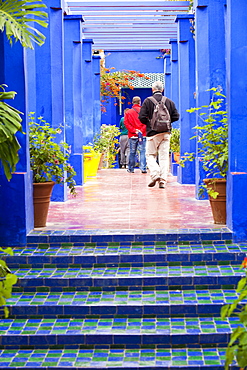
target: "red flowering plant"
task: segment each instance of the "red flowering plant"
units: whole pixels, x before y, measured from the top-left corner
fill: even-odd
[[[245,276],[238,283],[236,291],[240,295],[232,304],[228,304],[224,305],[221,309],[221,317],[223,320],[227,317],[234,316],[239,318],[239,326],[236,327],[232,333],[228,345],[226,353],[225,366],[225,370],[228,370],[233,361],[235,360],[241,369],[239,370],[244,370],[247,365],[247,303],[246,299],[247,295],[247,256],[243,262],[240,268],[245,271]]]
[[[30,120],[29,125],[29,140],[30,160],[31,168],[33,171],[33,179],[34,183],[38,183],[50,181],[55,181],[57,184],[66,182],[72,195],[76,195],[75,188],[76,184],[74,178],[76,174],[75,170],[68,162],[70,156],[71,150],[69,145],[61,140],[58,144],[57,134],[58,135],[62,133],[62,128],[53,128],[41,117],[38,118],[39,123],[35,122],[35,118],[32,111],[29,116]]]
[[[121,94],[121,88],[128,88],[133,90],[134,88],[132,81],[138,77],[142,77],[146,79],[150,78],[144,75],[146,74],[133,70],[114,71],[115,69],[114,67],[106,68],[104,65],[104,59],[102,59],[101,64],[101,76],[100,80],[101,96],[101,102],[102,104],[101,109],[104,113],[106,110],[104,103],[108,103],[110,98],[116,98],[119,100],[119,104],[123,104],[123,101],[127,98]],[[117,105],[117,103],[114,104]]]

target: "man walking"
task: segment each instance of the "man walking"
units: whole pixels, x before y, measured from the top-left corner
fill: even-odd
[[[147,131],[146,154],[147,164],[150,171],[151,181],[147,186],[152,187],[158,182],[160,188],[164,189],[166,186],[169,168],[169,151],[170,143],[171,127],[161,130],[157,131],[152,127],[151,122],[156,106],[156,100],[157,102],[157,106],[162,99],[163,85],[161,81],[157,81],[152,84],[152,97],[145,98],[139,114],[139,118],[142,123],[146,125]],[[171,123],[179,119],[179,114],[175,106],[174,102],[167,98],[166,97],[164,103],[168,111],[170,122]],[[157,161],[157,154],[158,156],[158,164]]]
[[[132,100],[133,107],[125,113],[124,120],[125,125],[128,131],[129,143],[129,159],[128,172],[134,173],[136,158],[137,148],[140,152],[140,169],[142,173],[147,173],[146,168],[146,125],[141,123],[138,117],[140,112],[141,106],[141,100],[139,96],[135,96]]]

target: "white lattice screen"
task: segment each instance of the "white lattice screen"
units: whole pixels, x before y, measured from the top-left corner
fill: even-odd
[[[135,88],[150,88],[152,87],[152,83],[156,81],[162,81],[164,84],[164,73],[145,73],[145,76],[149,77],[149,79],[145,79],[144,77],[136,77],[133,81],[132,79],[131,83],[134,87]],[[119,114],[122,115],[122,104],[119,104]]]
[[[164,82],[164,73],[145,73],[145,76],[149,77],[149,79],[146,79],[142,77],[136,77],[132,82],[131,80],[132,85],[136,88],[151,88],[153,82],[157,81],[161,81]]]

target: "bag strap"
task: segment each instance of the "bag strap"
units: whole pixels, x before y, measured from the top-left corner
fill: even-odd
[[[133,110],[138,113],[139,116],[139,114],[138,110],[136,110],[133,106],[132,108]]]
[[[161,101],[159,101],[155,98],[152,96],[148,97],[148,99],[149,99],[156,105],[162,103],[164,103],[165,104],[167,97],[163,96],[162,97]]]
[[[153,96],[148,97],[149,101],[150,100],[156,105],[159,103]]]
[[[167,99],[167,97],[163,96],[162,97],[161,101],[165,106],[165,103]]]

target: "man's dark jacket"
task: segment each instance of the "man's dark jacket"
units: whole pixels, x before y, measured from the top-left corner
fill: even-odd
[[[153,130],[152,130],[150,122],[151,118],[152,118],[155,105],[154,104],[150,99],[146,98],[144,101],[139,114],[139,120],[144,124],[147,126],[147,136],[153,136],[157,134],[159,133]],[[171,123],[177,121],[179,118],[179,114],[177,110],[173,101],[167,98],[165,104],[170,114],[171,119]],[[157,91],[153,92],[153,97],[159,102],[162,98],[162,93]]]

